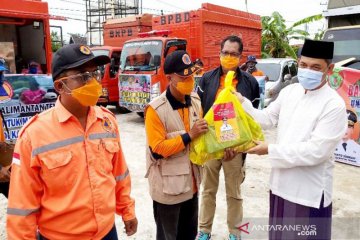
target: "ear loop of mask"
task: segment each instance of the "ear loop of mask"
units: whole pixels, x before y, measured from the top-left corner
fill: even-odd
[[[199,85],[197,85],[195,91],[195,92],[199,92],[197,91],[200,90],[200,92],[204,93],[204,92]]]
[[[328,82],[329,78],[329,75],[327,73],[329,69],[329,66],[328,66],[325,71],[324,73],[325,75],[325,79],[324,77],[325,82]],[[321,84],[324,82],[322,79]]]
[[[65,92],[65,94],[70,95],[71,95],[72,90],[61,80],[60,81],[67,90],[71,92]]]
[[[327,82],[329,81],[329,75],[327,74],[328,68],[327,69],[325,72],[325,74],[324,81]],[[322,80],[322,82],[323,82],[323,81]]]

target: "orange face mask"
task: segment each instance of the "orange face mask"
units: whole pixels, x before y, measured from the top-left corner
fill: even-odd
[[[181,94],[186,95],[190,95],[194,87],[194,85],[195,81],[193,76],[190,76],[185,79],[185,80],[177,82],[176,88]]]
[[[226,56],[221,56],[220,58],[221,66],[225,68],[226,69],[231,69],[235,68],[239,66],[239,63],[240,61],[238,57],[233,57],[228,55]]]
[[[70,95],[76,99],[81,104],[84,106],[94,106],[97,102],[99,98],[102,94],[102,87],[95,78],[90,80],[84,86],[71,90],[64,84],[65,85],[67,89],[71,91]]]

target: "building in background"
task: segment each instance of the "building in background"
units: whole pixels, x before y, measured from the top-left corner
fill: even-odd
[[[125,17],[131,15],[137,15],[141,12],[142,6],[142,0],[86,0],[86,20],[87,38],[89,46],[103,45],[103,23],[108,19],[120,18]]]

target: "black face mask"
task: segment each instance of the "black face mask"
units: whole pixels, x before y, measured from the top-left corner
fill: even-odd
[[[4,76],[3,72],[0,72],[0,84],[1,86],[4,82]]]

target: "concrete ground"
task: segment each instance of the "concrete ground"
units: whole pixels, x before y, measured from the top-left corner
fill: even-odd
[[[149,195],[147,179],[144,178],[145,172],[145,132],[143,119],[134,113],[116,115],[120,128],[120,132],[122,147],[129,167],[132,180],[132,195],[136,201],[136,212],[139,223],[138,232],[133,236],[128,238],[124,233],[122,221],[120,217],[115,218],[118,232],[120,239],[131,239],[146,240],[155,239],[155,225],[152,210],[152,201]],[[333,216],[333,239],[360,239],[360,168],[336,162],[334,172]],[[244,202],[244,218],[257,218],[266,221],[269,206],[268,197],[269,192],[268,185],[270,170],[270,166],[265,156],[260,157],[252,155],[247,157],[246,168],[246,179],[242,187],[242,191]],[[226,200],[223,175],[221,175],[221,179],[217,197],[217,208],[213,228],[213,240],[218,240],[227,239],[226,212]],[[7,200],[1,194],[0,199],[0,239],[6,239],[5,227],[6,221],[6,210]],[[265,132],[267,141],[274,142],[276,135],[276,130]],[[255,239],[250,236],[243,234],[243,239]]]

